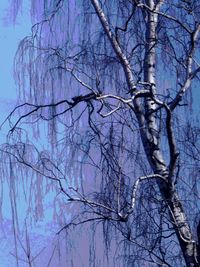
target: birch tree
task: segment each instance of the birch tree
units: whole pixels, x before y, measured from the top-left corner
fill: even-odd
[[[20,166],[52,181],[56,188],[65,198],[66,203],[71,203],[79,216],[74,217],[70,222],[66,222],[58,232],[70,231],[70,227],[86,224],[102,223],[105,242],[108,247],[113,237],[116,241],[115,248],[124,244],[121,251],[125,266],[180,266],[195,267],[200,266],[199,231],[199,190],[198,179],[200,167],[199,146],[199,129],[196,121],[198,108],[192,99],[198,97],[200,62],[199,56],[200,40],[200,5],[198,1],[138,0],[101,1],[97,0],[75,1],[51,1],[43,0],[43,4],[33,1],[32,6],[32,16],[34,23],[31,35],[20,42],[15,61],[15,73],[19,88],[19,104],[9,115],[7,119],[11,126],[10,134],[13,144],[7,143],[2,149],[8,155],[15,158]],[[36,148],[38,141],[22,141],[22,127],[32,136],[31,131],[27,129],[27,124],[33,126],[33,138],[46,124],[51,150],[50,155]],[[43,142],[47,142],[43,134],[38,134]],[[15,15],[19,7],[16,2]],[[17,111],[20,115],[16,118]]]

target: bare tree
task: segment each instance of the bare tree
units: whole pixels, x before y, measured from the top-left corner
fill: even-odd
[[[199,127],[195,121],[197,106],[190,115],[192,99],[199,95],[191,89],[198,87],[200,66],[199,58],[200,38],[200,4],[196,1],[145,0],[113,1],[86,0],[82,1],[66,0],[52,1],[42,0],[43,4],[32,1],[32,15],[35,22],[32,28],[32,35],[21,41],[15,60],[15,74],[19,85],[20,103],[7,118],[11,126],[9,142],[1,149],[23,168],[27,168],[36,173],[40,178],[44,176],[57,185],[57,190],[63,194],[66,202],[73,203],[77,213],[69,223],[64,223],[59,233],[76,225],[89,224],[92,232],[92,225],[102,223],[106,246],[110,246],[115,235],[114,246],[122,257],[125,266],[155,266],[200,266],[199,231],[199,190],[198,179],[200,167],[199,146]],[[48,134],[51,145],[50,152],[35,148],[38,141],[29,141],[36,136],[47,145],[46,136],[41,134],[44,123],[48,128]],[[24,139],[22,127],[27,124],[33,125],[33,136],[27,125],[23,128],[31,138]],[[18,119],[14,116],[19,112]]]

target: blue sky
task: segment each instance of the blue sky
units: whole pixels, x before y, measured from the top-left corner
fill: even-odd
[[[28,7],[24,5],[22,9],[24,12],[18,18],[15,25],[9,23],[9,9],[10,1],[6,0],[0,0],[0,125],[2,122],[16,104],[17,99],[17,95],[16,88],[13,76],[13,63],[16,50],[19,43],[21,39],[30,33],[31,25],[29,16],[27,10]],[[7,234],[11,231],[10,227],[4,227],[9,231],[6,234],[2,232],[2,228],[0,229],[1,233],[0,238],[1,238],[0,242],[2,249],[0,255],[0,267],[8,267],[13,265],[13,259],[9,253],[11,252],[10,245],[13,239],[12,235],[8,238]],[[5,190],[4,194],[3,205],[3,211],[6,221],[7,219],[6,225],[10,220],[9,192]],[[0,132],[0,144],[5,143],[5,138],[8,130],[5,126]]]
[[[21,16],[18,16],[17,20],[15,25],[10,24],[8,19],[9,15],[9,9],[10,1],[5,0],[1,0],[0,3],[0,120],[1,122],[16,103],[17,94],[16,92],[16,88],[13,76],[13,62],[16,50],[19,43],[22,38],[29,34],[30,34],[31,26],[28,9],[28,1],[23,1],[26,2],[23,6]]]
[[[25,36],[30,35],[31,29],[31,21],[29,13],[29,0],[24,0],[22,9],[17,18],[15,25],[9,22],[9,16],[10,12],[9,9],[10,1],[6,0],[0,0],[0,125],[15,106],[17,101],[17,92],[13,74],[13,69],[14,57],[19,43]],[[4,221],[0,223],[0,244],[1,248],[0,253],[0,267],[8,267],[15,266],[15,257],[12,255],[14,251],[12,246],[14,239],[12,229],[12,220],[10,204],[9,189],[6,180],[3,186],[1,183],[0,186],[4,187],[2,212]],[[54,239],[55,233],[57,229],[55,230],[50,223],[53,215],[52,200],[55,196],[53,194],[49,194],[44,201],[44,204],[47,211],[42,221],[38,221],[37,225],[31,228],[30,233],[31,245],[34,255],[37,255],[40,250],[46,248],[44,253],[48,253],[48,250],[51,250],[51,239]],[[24,226],[24,213],[26,209],[23,205],[23,198],[17,200],[19,208],[18,213],[20,224]],[[5,124],[1,130],[0,128],[0,144],[4,143],[6,139],[5,139],[9,129]],[[27,265],[20,261],[20,267],[27,266]],[[19,245],[19,253],[23,250]]]

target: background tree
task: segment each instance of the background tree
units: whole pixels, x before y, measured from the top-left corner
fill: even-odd
[[[158,1],[154,0],[136,1],[102,1],[94,0],[78,1],[68,0],[50,1],[32,1],[31,13],[33,18],[32,34],[20,42],[15,61],[15,74],[18,82],[20,103],[9,115],[7,119],[11,126],[8,142],[2,147],[3,155],[10,163],[8,167],[11,176],[15,173],[19,173],[23,180],[32,175],[26,185],[30,190],[30,196],[34,204],[29,201],[29,205],[36,205],[37,217],[42,213],[42,202],[46,191],[53,187],[54,192],[61,193],[60,207],[62,211],[59,216],[61,227],[57,233],[70,232],[72,226],[87,224],[86,228],[93,233],[94,238],[100,237],[107,249],[107,263],[94,261],[95,243],[93,239],[89,257],[90,264],[114,266],[116,258],[118,261],[117,266],[155,266],[199,266],[199,203],[199,132],[197,116],[197,108],[194,103],[193,112],[189,114],[192,108],[192,96],[197,98],[199,93],[191,90],[198,86],[200,66],[199,60],[200,4],[196,1]],[[19,1],[15,1],[14,18],[20,6]],[[73,205],[73,212],[62,203]],[[33,131],[28,128],[27,124],[32,126]],[[70,212],[71,219],[65,216]],[[100,247],[102,256],[104,248]],[[76,258],[72,260],[77,265]]]

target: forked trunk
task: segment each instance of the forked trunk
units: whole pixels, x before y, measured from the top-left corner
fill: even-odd
[[[159,147],[159,139],[157,135],[158,128],[154,111],[156,107],[155,101],[151,98],[147,98],[145,101],[145,116],[146,120],[145,122],[146,130],[141,132],[141,136],[145,152],[147,156],[149,162],[154,172],[161,175],[167,179],[169,183],[158,182],[161,194],[166,201],[169,209],[169,212],[173,226],[180,244],[180,245],[187,267],[195,267],[200,266],[198,262],[198,258],[197,245],[192,236],[191,230],[187,222],[186,216],[181,202],[178,196],[178,194],[174,188],[173,180],[170,174],[161,151]],[[156,77],[155,73],[156,61],[156,31],[158,16],[156,13],[148,11],[146,21],[146,41],[144,65],[144,80],[149,86],[149,90],[151,90],[152,95],[156,95]],[[156,8],[154,0],[147,0],[147,5],[151,10],[155,10]]]

